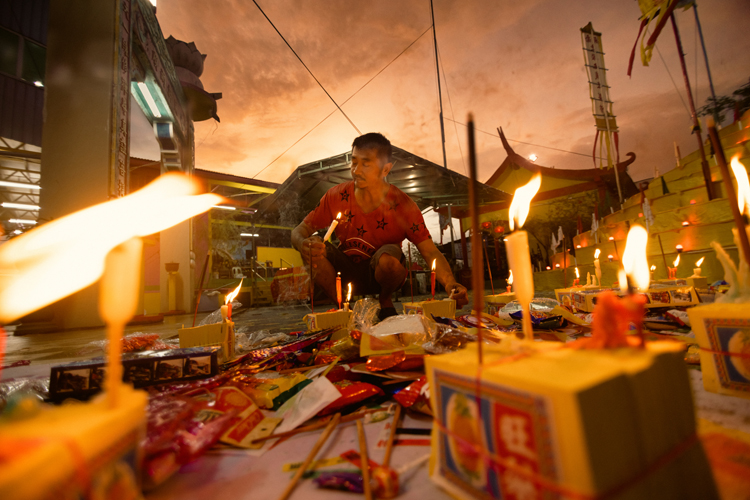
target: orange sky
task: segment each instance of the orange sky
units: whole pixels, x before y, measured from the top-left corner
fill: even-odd
[[[531,0],[520,2],[434,0],[438,44],[445,77],[442,81],[448,167],[465,174],[466,128],[446,119],[464,122],[469,111],[475,114],[478,132],[479,179],[485,181],[506,157],[495,131],[501,125],[509,138],[589,155],[593,147],[594,129],[579,32],[589,21],[602,33],[609,80],[619,127],[621,155],[632,150],[638,155],[630,174],[636,179],[651,177],[656,166],[662,174],[674,165],[673,141],[677,141],[684,156],[696,148],[689,115],[684,106],[685,90],[670,24],[657,43],[674,82],[656,50],[650,67],[642,67],[637,55],[632,80],[626,76],[627,61],[639,27],[637,2],[573,1]],[[158,0],[157,16],[165,36],[193,42],[207,56],[202,80],[207,91],[224,93],[217,106],[221,122],[196,122],[196,167],[282,183],[297,166],[349,150],[356,131],[338,111],[275,162],[271,162],[336,108],[301,65],[251,1]],[[337,102],[342,103],[430,26],[429,1],[380,0],[376,2],[357,0],[315,1],[257,0],[266,13]],[[429,31],[342,108],[362,132],[380,131],[398,146],[437,163],[442,163],[433,41]],[[749,80],[750,40],[745,31],[750,19],[750,3],[745,0],[701,0],[699,10],[717,94],[727,94]],[[695,85],[697,55],[697,106],[702,105],[708,95],[708,81],[696,37],[693,10],[677,13],[691,81]],[[519,154],[537,153],[540,164],[560,168],[592,168],[592,158],[512,143]]]

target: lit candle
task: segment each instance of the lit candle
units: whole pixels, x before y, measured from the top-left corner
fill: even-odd
[[[435,271],[436,265],[436,259],[434,259],[432,264],[431,277],[431,286],[432,300],[434,300],[435,296],[435,289],[436,275]]]
[[[138,291],[140,283],[140,274],[138,270],[141,264],[142,242],[141,238],[132,238],[112,249],[106,257],[103,275],[101,281],[99,304],[99,312],[107,327],[108,352],[107,367],[105,385],[109,406],[113,408],[117,406],[120,388],[122,384],[123,370],[121,362],[122,338],[125,326],[135,313],[138,303]]]
[[[676,276],[677,268],[680,262],[680,254],[678,253],[677,257],[673,263],[674,268],[670,268],[670,279],[676,279]]]
[[[325,235],[323,242],[324,240],[324,242],[329,240],[338,224],[339,221],[342,214],[339,212],[336,218],[337,219],[334,219]]]
[[[336,282],[336,291],[338,307],[340,310],[342,307],[342,290],[341,273],[339,272],[337,273]]]
[[[345,310],[349,312],[349,306],[351,297],[352,289],[352,285],[350,281],[348,284],[348,289],[346,301],[344,305]]]
[[[697,261],[695,265],[697,266],[694,269],[694,273],[692,277],[700,277],[701,275],[701,271],[700,267],[703,262],[705,258],[706,257],[703,257]]]
[[[507,239],[506,248],[509,263],[515,277],[514,286],[516,297],[522,305],[523,325],[524,338],[528,341],[533,341],[533,334],[530,316],[530,303],[534,296],[534,286],[527,233],[521,229],[529,213],[531,200],[539,190],[541,183],[541,175],[536,174],[529,183],[516,190],[509,210],[509,218],[511,233]],[[517,230],[513,231],[517,224]]]
[[[575,271],[576,277],[573,284],[574,286],[578,286],[580,278],[578,267],[575,267]]]
[[[601,277],[602,273],[600,265],[599,256],[601,252],[601,250],[597,248],[595,251],[594,257],[595,273],[596,277],[598,284],[598,286],[601,286]],[[597,283],[594,283],[596,287]]]
[[[650,267],[651,281],[655,280],[654,279],[654,276],[656,268],[655,264]]]
[[[645,311],[645,297],[635,294],[637,290],[647,291],[650,283],[650,272],[647,257],[646,249],[648,241],[648,232],[641,225],[633,225],[628,233],[625,250],[622,256],[622,267],[618,274],[621,290],[629,295],[627,305],[631,315],[631,320],[635,323],[641,342],[642,347],[645,343],[642,330],[642,321]]]
[[[513,281],[513,272],[514,271],[510,270],[508,279],[506,280],[507,284],[507,293],[511,293]]]
[[[225,305],[221,306],[221,315],[224,322],[231,322],[232,306],[232,302],[238,294],[240,290],[242,285],[243,279],[241,279],[239,285],[230,293],[225,297]]]

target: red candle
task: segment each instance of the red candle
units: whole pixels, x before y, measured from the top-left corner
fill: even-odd
[[[338,308],[341,309],[342,299],[342,288],[341,277],[340,272],[337,273],[336,282],[336,292],[337,296]]]
[[[436,263],[436,259],[434,259],[432,264],[431,279],[431,286],[432,300],[434,300],[435,296],[435,289],[436,275],[435,271]]]

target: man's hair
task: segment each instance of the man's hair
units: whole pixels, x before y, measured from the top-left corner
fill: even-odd
[[[385,164],[392,162],[392,147],[390,142],[386,137],[379,133],[368,133],[355,138],[352,144],[352,149],[356,148],[363,149],[375,149],[381,162]]]

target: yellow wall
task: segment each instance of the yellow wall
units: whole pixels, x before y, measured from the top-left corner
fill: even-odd
[[[257,246],[258,262],[272,261],[274,267],[279,267],[302,266],[303,262],[300,254],[294,248],[280,248]],[[281,261],[282,257],[284,260],[283,264]]]

